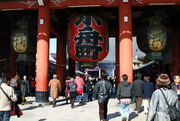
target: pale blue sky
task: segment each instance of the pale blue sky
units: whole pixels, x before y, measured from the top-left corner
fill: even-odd
[[[51,38],[50,41],[50,53],[56,53],[57,48],[56,44],[57,46],[57,39],[55,38]]]

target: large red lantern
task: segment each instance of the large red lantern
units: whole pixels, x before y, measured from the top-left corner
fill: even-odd
[[[108,52],[108,28],[107,24],[103,19],[98,16],[94,15],[78,15],[71,20],[68,25],[68,35],[69,45],[68,43],[69,48],[68,49],[70,57],[76,61],[81,62],[97,62],[102,60],[107,56]]]

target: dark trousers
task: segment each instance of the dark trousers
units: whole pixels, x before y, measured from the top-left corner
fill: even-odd
[[[52,101],[53,106],[56,106],[56,98],[53,98],[53,103]]]
[[[88,101],[92,101],[93,94],[91,93],[93,92],[89,92],[88,95]]]
[[[10,121],[10,111],[0,111],[0,121]]]
[[[73,108],[74,107],[75,97],[70,97],[71,108]]]
[[[108,102],[103,102],[105,103],[99,103],[99,114],[100,120],[108,119],[107,118],[107,112],[108,110],[107,106]]]
[[[142,99],[142,97],[136,97],[136,108],[138,112],[141,112]]]

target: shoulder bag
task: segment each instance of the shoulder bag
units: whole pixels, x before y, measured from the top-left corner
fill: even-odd
[[[173,106],[169,105],[169,104],[165,96],[164,92],[160,89],[161,93],[162,93],[167,105],[168,105],[168,113],[170,117],[170,118],[172,121],[176,121],[178,118],[178,108],[177,110],[176,106]]]
[[[0,87],[0,88],[2,91],[6,96],[9,100],[10,102],[10,115],[12,116],[17,115],[17,117],[20,117],[22,114],[23,116],[23,114],[17,103],[10,98],[5,92],[1,86]]]

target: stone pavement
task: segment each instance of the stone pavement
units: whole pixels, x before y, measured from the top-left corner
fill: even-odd
[[[28,103],[29,104],[24,105],[20,105],[21,108],[24,114],[19,118],[15,117],[17,116],[12,116],[11,119],[11,121],[99,121],[98,105],[97,100],[91,102],[87,102],[85,105],[81,106],[80,107],[76,101],[75,105],[77,106],[73,109],[71,109],[69,104],[65,104],[65,101],[63,101],[63,98],[58,99],[57,106],[58,107],[52,108],[52,105],[49,105],[43,106],[40,104],[34,102],[35,99],[31,97],[27,97]],[[120,108],[119,107],[118,100],[116,99],[110,99],[109,103],[108,104],[108,117],[109,121],[120,121],[122,120],[119,112]],[[131,111],[130,117],[131,121],[144,121],[146,120],[146,116],[143,112],[138,115],[133,111],[134,107],[134,103],[133,105],[132,103],[131,108],[132,113]]]

